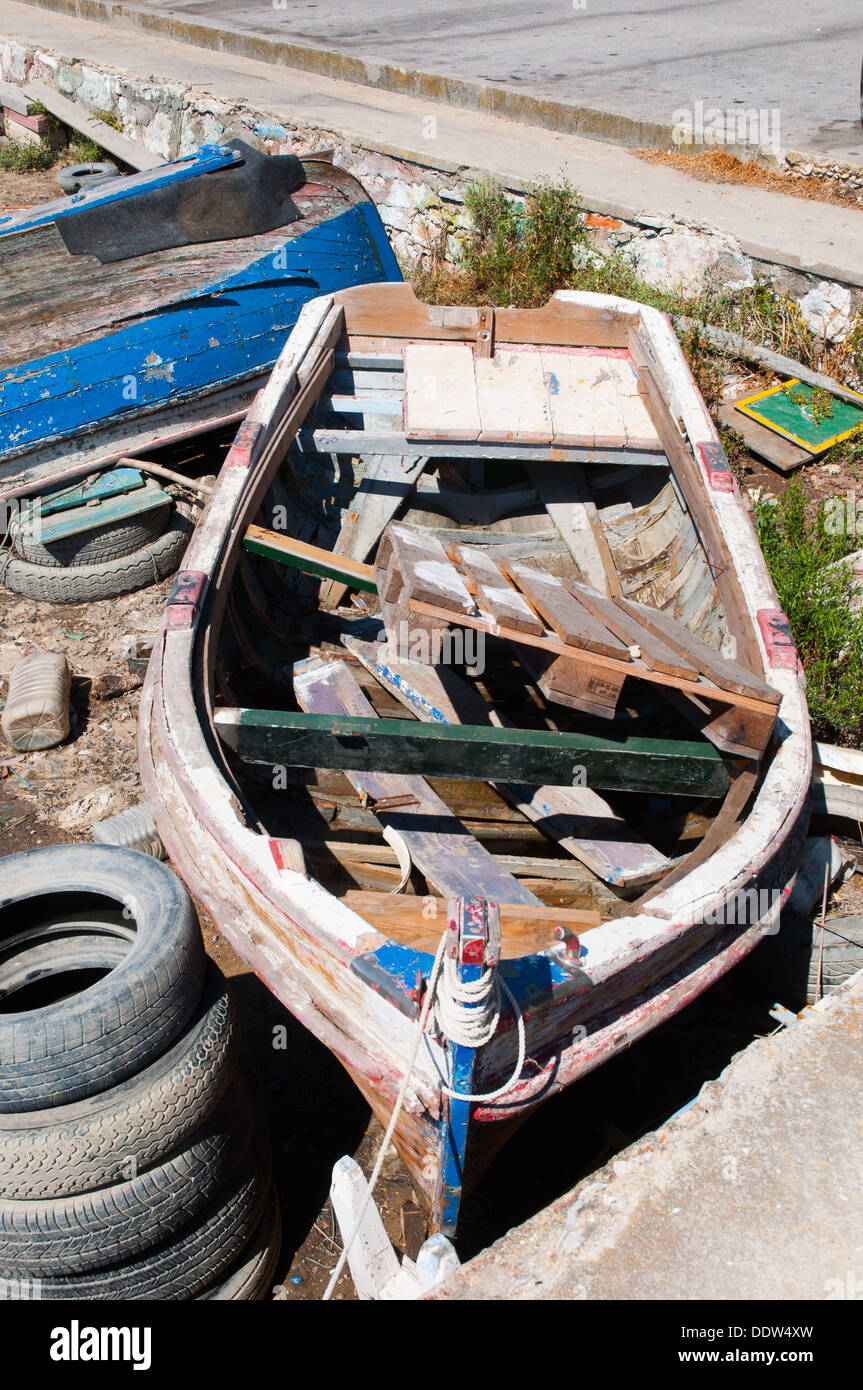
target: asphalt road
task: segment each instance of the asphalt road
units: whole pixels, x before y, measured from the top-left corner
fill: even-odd
[[[679,109],[694,109],[697,101],[726,110],[733,107],[778,112],[781,146],[863,156],[863,130],[859,118],[859,87],[863,40],[862,0],[785,0],[781,6],[759,0],[541,0],[535,7],[518,0],[434,0],[424,5],[397,6],[388,0],[136,0],[139,7],[397,63],[435,73],[464,76],[638,118],[670,123]]]

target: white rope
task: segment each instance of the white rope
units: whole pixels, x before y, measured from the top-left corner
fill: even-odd
[[[505,1083],[493,1091],[484,1093],[468,1093],[456,1091],[442,1083],[442,1089],[453,1099],[482,1102],[496,1099],[511,1087],[521,1074],[525,1058],[525,1031],[523,1015],[513,994],[494,966],[486,969],[477,981],[465,982],[459,978],[456,959],[446,955],[443,966],[443,978],[437,975],[435,994],[435,1020],[440,1031],[450,1042],[475,1049],[486,1045],[495,1036],[500,1018],[501,989],[505,993],[516,1015],[518,1035],[518,1056],[515,1070]]]
[[[442,1084],[442,1090],[453,1099],[482,1102],[495,1099],[509,1089],[521,1074],[525,1056],[525,1031],[523,1015],[512,992],[493,967],[485,970],[479,981],[464,983],[458,977],[455,960],[444,955],[449,932],[445,930],[439,944],[419,1018],[412,1050],[367,1186],[365,1195],[349,1238],[345,1243],[324,1293],[322,1302],[330,1300],[356,1240],[379,1178],[380,1172],[403,1106],[422,1040],[425,1036],[433,1004],[437,1026],[443,1035],[456,1044],[476,1048],[484,1045],[494,1036],[500,1017],[500,989],[504,991],[516,1014],[519,1041],[517,1065],[511,1077],[494,1091],[483,1094],[469,1094],[457,1092]],[[440,994],[442,966],[446,993]]]

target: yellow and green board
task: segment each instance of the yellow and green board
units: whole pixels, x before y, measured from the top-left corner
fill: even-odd
[[[736,402],[736,409],[762,425],[814,454],[819,454],[850,435],[863,425],[863,395],[860,396],[860,407],[832,396],[795,379],[758,393]]]

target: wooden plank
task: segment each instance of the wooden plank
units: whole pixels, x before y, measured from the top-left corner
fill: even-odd
[[[164,159],[101,121],[91,119],[81,106],[65,97],[41,80],[32,80],[23,89],[25,95],[32,102],[41,102],[50,113],[79,133],[94,141],[125,164],[138,171],[148,170],[163,165]]]
[[[409,946],[414,950],[434,954],[447,924],[448,900],[364,890],[348,890],[340,900],[387,937]],[[556,945],[555,928],[561,926],[579,935],[601,925],[603,918],[598,911],[512,904],[500,904],[501,956],[506,959],[516,959]]]
[[[372,567],[346,556],[341,556],[280,533],[251,524],[246,530],[243,540],[243,548],[250,552],[320,577],[339,580],[348,587],[376,593],[377,587]]]
[[[480,424],[480,441],[492,442],[538,443],[552,438],[552,426],[546,384],[539,354],[498,351],[494,357],[473,359]]]
[[[458,622],[479,631],[492,632],[516,643],[528,644],[557,655],[579,660],[587,666],[632,676],[666,687],[675,688],[694,695],[775,716],[776,708],[774,703],[725,690],[700,677],[698,681],[686,680],[647,668],[642,662],[633,660],[630,666],[615,659],[593,652],[581,652],[567,645],[549,633],[538,636],[490,624],[481,614],[465,614],[458,617]],[[410,608],[428,616],[454,621],[451,613],[447,613],[433,605],[412,601]]]
[[[702,674],[720,688],[763,700],[778,706],[781,700],[780,693],[737,661],[723,655],[684,626],[662,611],[621,597],[615,600],[616,605],[624,612],[633,616],[641,626],[666,642],[668,646],[694,663]]]
[[[423,455],[397,455],[375,454],[369,458],[365,475],[360,482],[333,548],[334,554],[362,562],[373,553],[384,530],[411,491],[429,460]],[[323,610],[337,607],[351,586],[344,580],[334,579],[322,586],[319,601]]]
[[[501,565],[544,617],[550,628],[558,634],[567,645],[606,655],[628,663],[632,659],[627,645],[611,632],[602,620],[598,620],[570,591],[562,579],[529,565],[510,562],[503,558]]]
[[[498,903],[538,904],[538,898],[497,865],[494,859],[471,835],[422,777],[404,776],[386,772],[348,773],[349,779],[357,790],[378,801],[397,795],[414,796],[415,804],[388,811],[375,811],[380,822],[398,831],[407,845],[412,861],[438,891],[446,896],[475,896],[478,892]],[[374,713],[344,663],[311,658],[294,666],[294,689],[301,708],[331,715],[346,715],[373,720]]]
[[[455,545],[452,551],[475,583],[478,603],[495,618],[510,627],[529,632],[539,633],[543,632],[543,625],[529,605],[482,548],[469,545]]]
[[[606,719],[614,718],[624,679],[623,675],[586,669],[574,660],[561,657],[551,663],[537,680],[538,687],[548,700]]]
[[[355,704],[372,711],[361,716],[328,709],[306,712],[221,708],[214,712],[214,725],[222,740],[245,758],[277,765],[335,768],[351,773],[382,773],[389,768],[400,780],[420,774],[435,777],[541,782],[564,786],[576,767],[585,784],[600,789],[721,797],[727,790],[730,778],[723,758],[710,744],[627,737],[610,741],[591,735],[466,725],[434,724],[377,717],[342,662],[329,664],[343,668],[332,679],[356,687]],[[409,786],[385,793],[385,797],[416,794]],[[317,677],[317,686],[326,692],[327,666]]]
[[[656,879],[671,862],[627,825],[595,791],[585,786],[537,786],[515,783],[493,783],[496,790],[551,839],[605,882],[619,888],[634,888]],[[473,723],[509,727],[509,723],[484,701],[474,688],[449,668],[429,666],[402,660],[384,644],[364,642],[345,636],[344,645],[399,700],[425,722]]]
[[[648,667],[686,678],[697,679],[700,669],[696,663],[686,660],[681,653],[689,649],[682,643],[673,648],[659,637],[655,631],[638,622],[628,606],[624,606],[625,601],[612,599],[574,581],[566,580],[566,586],[590,612],[623,642],[640,649],[641,658]]]
[[[580,573],[588,584],[602,592],[617,594],[623,592],[608,542],[580,465],[575,463],[565,470],[554,464],[533,462],[526,465],[528,473],[541,498],[549,516],[557,527],[563,540],[576,562]]]
[[[427,345],[408,344],[405,349],[405,378],[404,411],[405,433],[408,439],[457,439],[477,441],[481,429],[474,371],[475,358],[472,349],[465,344],[436,343]]]

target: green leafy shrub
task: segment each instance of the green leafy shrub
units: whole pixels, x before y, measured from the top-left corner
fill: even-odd
[[[754,504],[755,528],[782,606],[787,616],[806,673],[808,701],[815,737],[859,747],[863,741],[863,615],[853,604],[860,594],[860,586],[847,566],[833,563],[860,547],[859,537],[842,533],[831,534],[829,508],[822,502],[815,513],[807,509],[806,493],[796,478],[776,504],[760,498]]]

